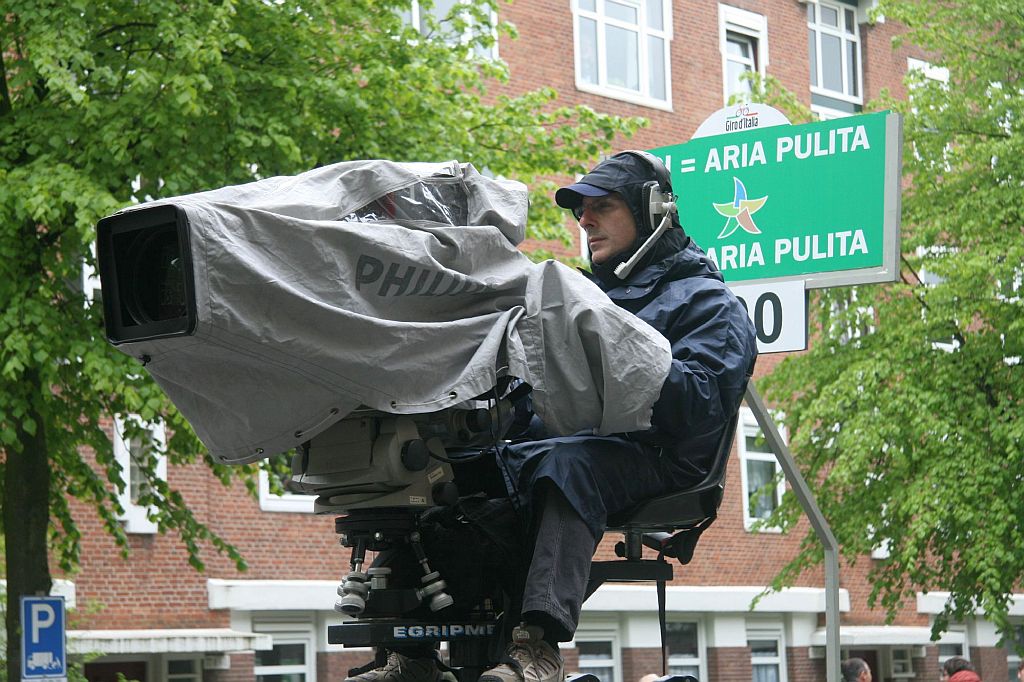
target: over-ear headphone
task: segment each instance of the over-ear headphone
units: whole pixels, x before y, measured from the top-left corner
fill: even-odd
[[[671,189],[670,171],[661,160],[648,152],[637,150],[627,150],[616,154],[612,158],[630,156],[640,159],[649,167],[657,179],[647,182],[642,186],[641,205],[647,209],[643,211],[643,234],[648,235],[644,242],[628,260],[615,267],[614,274],[624,280],[660,237],[672,224],[671,214],[677,211],[677,207]]]
[[[672,193],[670,171],[662,161],[651,153],[640,150],[625,150],[615,154],[610,158],[617,158],[631,156],[640,160],[648,166],[656,179],[645,183],[642,187],[642,206],[646,207],[642,217],[642,234],[648,235],[655,231],[667,213],[674,210],[674,203],[675,197]]]

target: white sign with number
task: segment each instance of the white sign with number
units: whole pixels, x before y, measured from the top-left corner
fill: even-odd
[[[807,346],[807,317],[806,294],[803,280],[757,284],[730,285],[731,289],[743,304],[754,324],[757,340],[758,352],[765,353],[805,350]]]

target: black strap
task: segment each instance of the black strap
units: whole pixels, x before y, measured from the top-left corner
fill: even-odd
[[[666,581],[660,578],[656,583],[659,613],[659,620],[661,639],[662,676],[668,675],[667,664],[668,655],[667,650],[667,634],[666,611]]]

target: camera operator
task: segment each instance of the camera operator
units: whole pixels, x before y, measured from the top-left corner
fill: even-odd
[[[547,439],[536,417],[529,430],[530,440],[509,443],[500,450],[503,484],[530,521],[532,544],[524,553],[525,579],[519,598],[522,624],[512,630],[512,641],[502,662],[479,677],[482,682],[560,682],[565,675],[557,643],[573,639],[588,582],[590,563],[610,515],[627,509],[648,498],[692,485],[704,478],[724,429],[738,410],[756,355],[754,331],[746,313],[705,253],[684,233],[674,212],[667,213],[672,226],[654,240],[658,226],[650,217],[651,187],[671,194],[669,173],[660,160],[645,152],[623,152],[603,161],[577,183],[557,190],[556,204],[571,210],[586,233],[594,272],[589,276],[615,303],[654,327],[669,340],[674,360],[652,415],[651,430],[606,436],[583,434]],[[432,660],[392,653],[387,666],[350,678],[351,682],[438,682],[441,675]],[[640,256],[629,273],[615,274],[615,268],[639,252]]]

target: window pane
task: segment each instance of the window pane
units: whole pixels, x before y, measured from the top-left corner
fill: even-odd
[[[670,665],[668,669],[669,675],[677,675],[682,676],[689,675],[699,679],[699,666],[693,665]]]
[[[587,11],[596,11],[596,0],[579,0],[579,5],[580,9]]]
[[[129,486],[130,500],[132,504],[138,504],[141,497],[152,492],[147,480],[139,463],[148,459],[152,451],[151,442],[140,438],[132,438],[129,443]]]
[[[842,74],[841,53],[842,47],[840,38],[832,35],[821,34],[822,87],[838,92],[842,92]]]
[[[605,5],[605,13],[608,17],[634,24],[638,24],[637,8],[626,5],[610,0],[606,0]]]
[[[751,82],[742,80],[741,75],[751,70],[747,66],[737,62],[731,61],[727,62],[728,95],[740,93],[751,93]],[[748,437],[748,443],[752,438]]]
[[[855,34],[855,28],[856,24],[854,11],[850,9],[844,9],[845,19],[845,28],[847,33],[851,34]]]
[[[946,644],[940,643],[938,646],[938,653],[940,657],[945,658],[945,657],[962,656],[962,645],[958,643],[950,643]]]
[[[300,643],[292,643],[288,644],[275,644],[272,650],[256,650],[255,665],[260,666],[301,665],[305,665],[305,646]]]
[[[820,11],[820,23],[827,26],[838,28],[838,13],[836,9],[822,5],[819,5]]]
[[[747,460],[746,465],[747,474],[748,500],[749,514],[751,518],[767,518],[777,505],[777,498],[774,490],[770,491],[763,489],[773,480],[775,473],[775,463],[767,461]]]
[[[609,25],[606,34],[606,51],[608,84],[639,91],[638,37],[636,32]]]
[[[581,663],[580,667],[580,671],[594,675],[600,682],[614,682],[614,676],[613,669],[609,667],[594,667],[586,666]]]
[[[816,32],[813,30],[809,30],[809,58],[810,68],[811,86],[818,86],[817,72],[818,68],[816,50]],[[811,12],[811,5],[809,4],[808,8]]]
[[[289,674],[282,674],[260,675],[255,676],[256,682],[304,682],[305,678],[305,675],[301,673],[291,673]]]
[[[747,452],[772,454],[771,450],[768,446],[764,433],[758,430],[754,433],[745,433],[745,447]]]
[[[777,665],[752,665],[752,682],[779,682],[779,671]]]
[[[427,14],[431,15],[438,21],[444,20],[449,14],[455,5],[458,4],[459,0],[434,0],[433,5],[428,9],[424,4],[420,3],[419,8],[419,29],[421,33],[426,33],[430,30],[427,24]]]
[[[434,0],[433,6],[430,10],[431,13],[440,20],[448,16],[453,8],[458,4],[460,0]]]
[[[598,84],[598,60],[597,37],[597,22],[591,19],[580,18],[579,22],[580,48],[580,77],[585,83]]]
[[[732,56],[736,56],[745,59],[751,59],[751,50],[750,41],[735,34],[727,34],[726,42],[727,54]]]
[[[193,674],[196,670],[196,661],[192,659],[187,659],[183,660],[172,660],[168,661],[168,674],[174,675],[181,674]]]
[[[580,661],[589,660],[609,660],[612,656],[612,644],[608,641],[591,641],[589,642],[577,642],[577,647],[579,654]]]
[[[590,673],[597,677],[600,682],[614,682],[613,649],[613,643],[607,640],[602,641],[584,641],[576,643],[579,659],[579,667],[582,672]]]
[[[670,656],[684,656],[698,658],[698,645],[697,624],[693,622],[673,622],[667,624],[666,641]]]
[[[656,30],[663,30],[664,23],[663,0],[647,0],[647,24],[649,28]]]
[[[1012,626],[1012,630],[1011,639],[1014,645],[1017,649],[1024,648],[1024,625],[1018,625],[1020,624]]]
[[[858,72],[857,47],[857,43],[850,41],[846,41],[848,78],[849,90],[850,95],[855,96],[859,96],[858,80],[857,76]]]
[[[648,40],[649,84],[649,88],[650,96],[659,100],[666,100],[666,79],[664,59],[664,42],[662,38],[649,37]]]
[[[769,657],[774,658],[779,655],[778,648],[778,641],[774,639],[766,640],[750,640],[748,644],[751,650],[752,658],[756,658]]]

